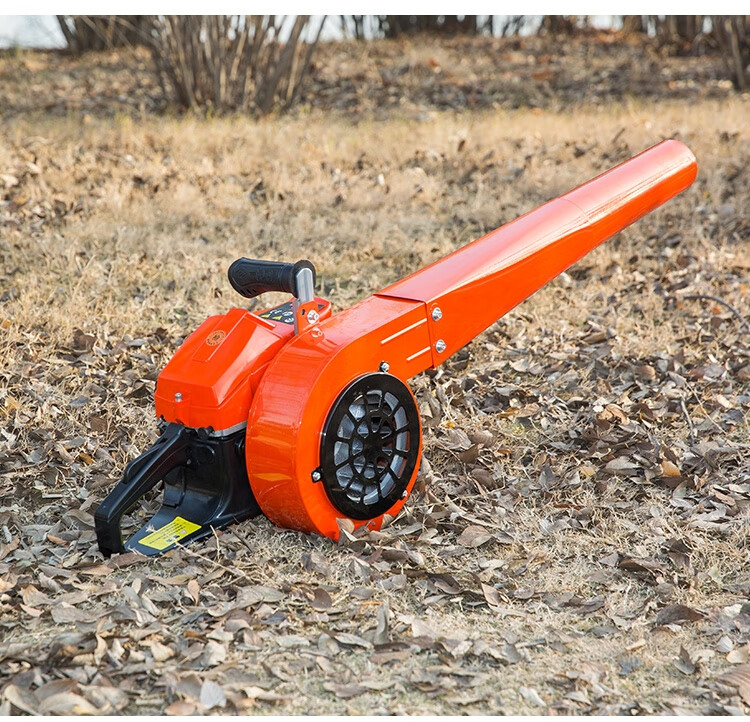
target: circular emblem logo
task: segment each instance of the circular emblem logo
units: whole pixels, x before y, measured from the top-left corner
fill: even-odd
[[[206,343],[211,346],[215,346],[221,343],[226,336],[226,332],[222,330],[217,330],[208,335],[206,339]]]

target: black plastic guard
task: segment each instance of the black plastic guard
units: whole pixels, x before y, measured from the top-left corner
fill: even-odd
[[[174,424],[168,424],[163,434],[151,448],[127,466],[123,478],[95,512],[95,527],[100,551],[106,556],[127,550],[136,551],[148,556],[159,555],[171,549],[178,543],[183,544],[210,534],[214,529],[258,515],[261,511],[252,493],[246,470],[244,447],[245,428],[222,437]],[[126,542],[122,540],[121,520],[138,502],[141,498],[161,481],[165,482],[162,506],[152,519]]]

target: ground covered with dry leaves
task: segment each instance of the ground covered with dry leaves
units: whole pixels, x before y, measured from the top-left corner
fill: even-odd
[[[157,115],[145,104],[122,111],[112,77],[91,72],[87,93],[80,90],[73,61],[28,54],[0,59],[5,105],[0,141],[0,713],[463,713],[747,713],[750,709],[750,433],[750,308],[750,154],[748,97],[687,92],[660,103],[628,86],[605,104],[584,91],[570,108],[429,103],[418,99],[356,110],[303,108],[296,117],[274,121],[180,119]],[[398,519],[383,531],[332,541],[275,528],[261,516],[150,562],[131,552],[105,561],[95,543],[92,513],[129,461],[156,438],[151,396],[159,369],[202,318],[241,304],[226,280],[226,268],[236,256],[316,261],[322,290],[339,309],[666,137],[680,137],[700,159],[700,177],[688,192],[604,245],[490,328],[436,371],[412,380],[423,413],[425,448],[419,487]],[[48,92],[50,107],[41,106],[37,89],[22,101],[14,81],[28,71]],[[411,45],[437,79],[447,50]],[[363,59],[360,82],[385,95],[401,75],[372,78]],[[136,75],[127,82],[146,89],[150,80]],[[374,54],[399,55],[385,43]],[[558,76],[539,76],[553,90]]]

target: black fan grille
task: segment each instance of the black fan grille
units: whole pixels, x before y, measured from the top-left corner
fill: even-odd
[[[419,426],[418,413],[412,396],[407,387],[395,377],[385,374],[370,374],[355,381],[345,390],[334,405],[326,423],[321,450],[321,471],[324,484],[330,500],[339,510],[356,519],[368,519],[382,514],[401,498],[411,478],[417,459],[419,447]]]

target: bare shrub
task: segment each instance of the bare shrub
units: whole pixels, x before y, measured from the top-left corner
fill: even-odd
[[[180,16],[169,15],[153,17],[149,43],[164,94],[169,100],[189,109],[238,110],[266,114],[275,107],[288,108],[296,101],[310,66],[311,60],[323,22],[309,41],[304,39],[305,32],[310,26],[310,16],[248,16],[234,15]]]
[[[57,20],[67,44],[69,50],[77,54],[88,51],[107,50],[118,47],[142,44],[148,36],[148,31],[150,24],[150,16],[133,16],[57,15]]]
[[[712,16],[713,34],[721,50],[724,61],[733,83],[738,90],[744,91],[750,87],[750,76],[747,69],[750,65],[750,16]]]
[[[523,29],[529,25],[530,20],[530,16],[524,15],[508,15],[501,17],[505,18],[500,22],[496,22],[494,16],[490,16],[490,34],[493,35],[497,34],[501,37],[509,37],[519,35]]]
[[[365,25],[366,19],[366,15],[339,15],[339,21],[340,29],[344,37],[350,37],[356,40],[366,40],[366,29]]]
[[[477,15],[403,15],[399,16],[383,15],[339,15],[339,27],[343,36],[359,40],[378,38],[394,38],[406,35],[412,36],[422,34],[451,36],[462,35],[485,35],[505,37],[517,35],[526,27],[534,23],[533,16],[517,15],[496,16],[492,15],[481,16]]]
[[[387,38],[393,38],[405,35],[413,35],[427,33],[445,35],[474,35],[480,32],[476,15],[382,15],[377,16],[379,29],[383,36]]]
[[[686,54],[692,51],[698,38],[703,34],[707,18],[701,15],[667,15],[665,16],[649,16],[654,25],[655,33],[657,39],[661,45],[674,46]]]
[[[750,78],[747,73],[750,62],[750,15],[715,15],[711,16],[695,15],[672,16],[644,15],[642,16],[621,16],[623,31],[627,33],[642,33],[654,36],[659,46],[679,55],[717,53],[722,56],[727,73],[736,89],[742,91],[750,88]]]
[[[588,27],[588,16],[560,15],[544,15],[537,31],[539,35],[556,35],[571,36]]]

